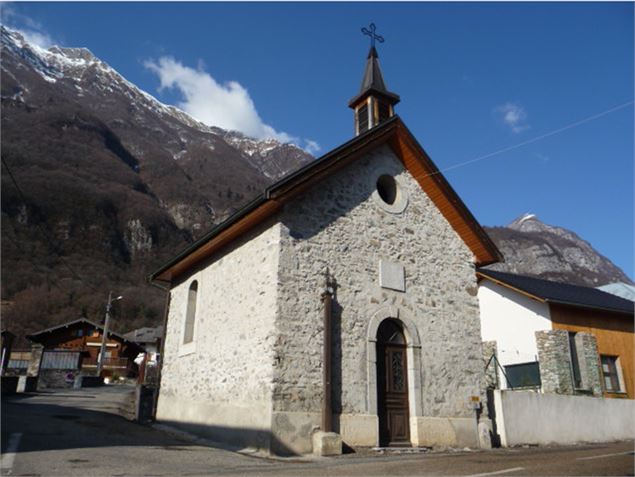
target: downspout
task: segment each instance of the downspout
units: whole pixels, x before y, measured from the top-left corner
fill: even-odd
[[[323,350],[323,389],[324,395],[323,399],[321,429],[324,432],[332,432],[333,413],[332,412],[332,365],[331,361],[332,351],[332,304],[334,292],[334,282],[327,268],[326,273],[325,288],[321,296],[321,300],[324,305],[323,325],[324,329]]]

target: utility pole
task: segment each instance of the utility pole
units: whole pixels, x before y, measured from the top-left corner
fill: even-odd
[[[98,355],[97,362],[97,368],[96,375],[100,377],[103,367],[103,363],[105,358],[105,354],[108,334],[110,317],[110,313],[113,301],[121,300],[122,296],[112,299],[112,291],[110,291],[106,308],[105,320],[100,351]]]

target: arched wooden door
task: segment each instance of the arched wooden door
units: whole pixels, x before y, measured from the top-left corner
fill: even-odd
[[[407,364],[406,341],[401,324],[397,320],[387,319],[382,322],[377,333],[377,367],[379,434],[381,446],[410,446],[409,404],[408,399]]]

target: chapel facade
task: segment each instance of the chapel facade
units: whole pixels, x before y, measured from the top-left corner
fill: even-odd
[[[499,261],[500,253],[393,109],[400,97],[386,89],[374,45],[368,55],[361,91],[348,104],[354,111],[356,137],[264,191],[262,195],[153,274],[150,279],[169,287],[169,305],[156,419],[229,444],[254,447],[279,454],[312,453],[314,432],[335,431],[348,446],[487,446],[489,426],[484,404],[485,388],[475,267]],[[325,330],[325,299],[328,295],[330,324]],[[325,356],[324,340],[329,340],[329,356]],[[325,401],[331,406],[325,418]]]

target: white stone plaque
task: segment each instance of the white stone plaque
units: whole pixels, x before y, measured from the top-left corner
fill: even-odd
[[[404,266],[398,263],[380,260],[379,265],[379,282],[381,287],[395,290],[405,292],[405,271]]]

